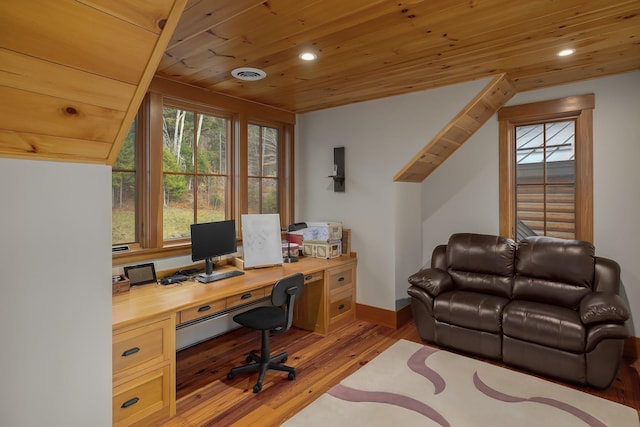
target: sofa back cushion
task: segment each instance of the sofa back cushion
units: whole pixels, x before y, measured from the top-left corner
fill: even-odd
[[[511,294],[512,283],[515,263],[516,245],[513,240],[499,236],[468,233],[460,233],[451,235],[447,247],[447,268],[456,288],[465,290],[481,292],[509,298]]]
[[[571,308],[576,308],[584,295],[591,292],[593,287],[595,260],[595,248],[591,243],[575,240],[569,240],[543,236],[532,236],[521,240],[518,244],[516,259],[516,275],[514,283],[513,298],[548,303]]]

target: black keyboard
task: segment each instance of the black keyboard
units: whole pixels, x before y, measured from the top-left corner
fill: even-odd
[[[225,279],[242,275],[245,273],[239,270],[228,270],[230,271],[215,272],[208,276],[204,273],[200,275],[196,276],[196,280],[202,283],[208,283]]]

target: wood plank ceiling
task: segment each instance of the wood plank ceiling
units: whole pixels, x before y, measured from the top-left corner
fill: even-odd
[[[506,73],[518,92],[640,69],[640,1],[582,0],[395,0],[220,0],[216,1],[190,0],[158,69],[159,76],[300,113],[447,85]],[[250,82],[237,80],[229,74],[236,67],[255,67],[268,73],[264,80]],[[311,50],[319,56],[315,62],[305,63],[297,57],[303,50]],[[576,54],[559,59],[557,52],[563,48],[575,48]]]
[[[150,2],[135,2],[124,0],[1,0],[0,5],[0,156],[106,164],[114,161],[185,5],[187,0],[161,0]]]
[[[162,0],[141,2],[122,0],[1,0],[0,5],[0,156],[112,164],[153,74],[195,86],[300,113],[437,87],[506,73],[517,92],[640,69],[640,0],[613,1],[609,0],[427,0]],[[229,73],[236,67],[256,67],[268,73],[264,80],[249,82],[234,79]],[[314,62],[302,62],[297,55],[308,48],[319,56]],[[557,50],[569,47],[578,50],[571,57],[557,58]]]

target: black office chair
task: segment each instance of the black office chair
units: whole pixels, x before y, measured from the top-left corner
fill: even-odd
[[[284,332],[290,328],[293,318],[293,308],[295,300],[301,293],[304,285],[304,276],[300,273],[280,279],[274,286],[271,295],[272,306],[258,307],[234,316],[233,320],[243,326],[262,331],[260,356],[253,351],[246,357],[247,365],[232,368],[226,378],[233,379],[238,372],[259,372],[258,380],[253,389],[254,394],[261,391],[266,371],[270,369],[288,372],[288,379],[293,380],[296,376],[295,368],[284,365],[289,355],[285,352],[271,357],[269,342],[269,332],[280,333]]]

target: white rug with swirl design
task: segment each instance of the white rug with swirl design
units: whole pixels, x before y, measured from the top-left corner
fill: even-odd
[[[635,427],[640,426],[637,410],[544,380],[473,359],[405,340],[400,340],[283,424],[287,427],[338,426],[395,426],[399,427],[420,426],[526,426]]]

